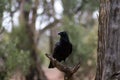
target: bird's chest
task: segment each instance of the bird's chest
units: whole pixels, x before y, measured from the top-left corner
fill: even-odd
[[[67,53],[69,50],[69,44],[65,43],[67,44],[61,44],[61,51],[65,53]]]

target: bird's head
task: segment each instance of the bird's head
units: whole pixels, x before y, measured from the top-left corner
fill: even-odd
[[[62,37],[66,37],[67,36],[67,32],[65,31],[61,31],[63,32],[59,32],[58,35],[60,35]]]
[[[59,39],[62,41],[69,41],[68,36],[66,31],[61,31],[63,32],[59,32],[58,35],[60,35],[61,38]]]

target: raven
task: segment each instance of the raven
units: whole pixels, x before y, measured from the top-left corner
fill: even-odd
[[[61,62],[62,60],[66,61],[64,60],[71,54],[72,50],[72,45],[69,40],[69,38],[66,32],[64,30],[63,32],[59,32],[58,35],[60,35],[60,39],[59,42],[56,43],[55,46],[54,50],[52,55],[54,59],[55,58],[57,61]],[[54,68],[54,65],[53,67],[52,62],[50,62],[49,67],[50,68]]]

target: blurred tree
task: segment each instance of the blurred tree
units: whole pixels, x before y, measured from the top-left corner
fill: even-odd
[[[29,72],[26,76],[26,80],[34,80],[35,76],[37,76],[37,80],[46,80],[46,78],[41,68],[40,63],[38,56],[37,48],[36,35],[35,35],[36,33],[35,28],[35,24],[37,13],[37,8],[39,4],[39,2],[40,1],[36,0],[33,2],[34,7],[31,7],[31,0],[22,0],[20,4],[20,15],[21,13],[20,18],[20,23],[22,23],[22,26],[26,27],[24,28],[27,35],[28,40],[27,40],[29,44],[29,49],[32,61],[33,61],[33,65],[32,63],[29,69]],[[30,8],[32,11],[32,16],[31,23],[28,22],[30,21],[29,18]]]
[[[119,32],[120,28],[120,0],[100,0],[100,6],[101,4],[100,9],[99,23],[98,36],[98,49],[97,53],[98,51],[97,60],[97,67],[96,76],[95,80],[116,80],[117,79],[119,80],[120,78],[116,76],[119,76],[119,74],[115,75],[114,77],[116,79],[113,79],[113,76],[111,76],[115,73],[119,72],[120,68],[120,53],[119,46],[120,38],[119,34],[120,36],[120,30]]]
[[[62,0],[64,9],[64,13],[67,15],[71,15],[71,14],[75,15],[73,13],[77,14],[79,12],[86,11],[86,10],[90,11],[94,11],[98,9],[98,4],[100,4],[96,1],[94,0],[88,1],[90,0],[73,0],[75,1],[71,0],[67,1],[68,0]],[[69,16],[69,17],[70,17],[71,16]]]
[[[4,46],[1,44],[1,41],[2,41],[3,37],[2,33],[3,33],[3,30],[2,30],[2,20],[3,20],[3,13],[5,8],[5,4],[7,0],[0,0],[0,44],[1,44],[1,46],[0,47],[1,48],[1,46]],[[6,63],[4,62],[4,56],[2,55],[2,51],[4,50],[0,49],[0,80],[4,80],[6,75],[6,71],[5,71],[5,65],[4,65]]]
[[[35,64],[32,64],[30,68],[30,72],[26,77],[27,80],[33,79],[35,74],[36,75],[38,76],[38,80],[40,79],[44,79],[45,80],[43,76],[44,76],[42,71],[41,68],[39,59],[38,55],[38,51],[37,49],[38,43],[40,39],[40,35],[48,29],[52,27],[58,23],[60,21],[56,19],[55,18],[53,12],[50,11],[54,9],[52,8],[51,8],[54,3],[53,2],[50,6],[50,2],[49,2],[45,0],[43,2],[44,6],[43,4],[44,12],[43,10],[44,15],[48,17],[49,20],[51,17],[54,19],[54,22],[51,23],[50,21],[49,24],[43,28],[43,29],[38,32],[36,32],[35,25],[36,20],[37,16],[37,10],[39,6],[39,0],[35,0],[33,3],[34,6],[31,8],[26,8],[26,5],[30,4],[27,2],[29,1],[23,1],[19,4],[21,4],[20,9],[21,14],[20,19],[21,23],[22,21],[23,26],[25,26],[25,30],[28,36],[28,40],[30,40],[27,42],[31,43],[30,46],[29,51],[30,49],[31,55],[31,59],[33,59],[33,63]],[[29,18],[30,13],[32,13],[31,21]]]
[[[1,0],[0,3],[0,27],[1,29],[2,21],[3,13],[5,6],[4,7],[5,1],[6,0]]]
[[[92,16],[94,12],[94,11],[98,10],[98,8],[99,2],[98,2],[94,0],[88,1],[90,0],[72,0],[66,1],[68,0],[62,0],[63,4],[64,11],[64,15],[68,16],[68,18],[72,19],[74,15],[74,20],[76,23],[80,23],[81,25],[85,27],[89,27],[93,25],[94,24],[94,20],[93,20]]]
[[[90,1],[86,0],[68,0],[70,1],[64,0],[0,0],[1,7],[0,8],[1,14],[0,12],[1,18],[0,16],[1,24],[1,26],[4,21],[3,17],[8,14],[7,18],[5,18],[6,20],[10,19],[9,23],[6,23],[7,28],[10,28],[12,25],[12,30],[8,33],[2,36],[7,40],[5,42],[3,41],[0,50],[3,56],[5,52],[11,56],[7,56],[7,58],[5,62],[7,67],[8,72],[13,72],[10,70],[14,70],[21,64],[26,65],[22,67],[20,67],[24,72],[24,69],[28,68],[30,70],[25,70],[29,73],[27,74],[26,72],[26,79],[29,80],[34,79],[36,75],[38,79],[38,80],[42,78],[42,75],[44,78],[44,75],[41,67],[42,63],[40,62],[43,57],[39,57],[45,55],[41,53],[43,53],[46,53],[46,49],[45,51],[46,45],[51,47],[50,48],[50,52],[48,53],[52,53],[52,50],[54,46],[54,42],[58,39],[56,39],[56,34],[61,26],[65,27],[61,30],[67,30],[69,34],[74,46],[73,53],[77,53],[72,55],[70,60],[68,60],[68,63],[72,65],[77,62],[75,61],[78,60],[80,55],[85,67],[89,65],[84,64],[87,63],[89,59],[93,61],[94,60],[92,54],[89,53],[93,53],[96,45],[95,40],[96,42],[96,37],[95,33],[96,29],[95,27],[90,27],[91,26],[93,26],[91,18],[93,12],[98,8],[95,7],[99,4],[93,0]],[[54,5],[61,5],[61,7],[65,9],[64,10],[63,12],[59,13],[59,10],[56,10],[56,6]],[[19,16],[18,25],[15,25],[17,22],[15,15],[17,13]],[[46,41],[44,39],[49,39],[50,43],[50,45],[46,42],[45,42],[41,44],[40,41]],[[84,24],[88,26],[89,24],[88,28],[84,28],[82,24],[83,22],[81,21],[85,21],[85,23]],[[45,47],[44,49],[43,47],[43,52],[42,51],[41,47],[39,48],[40,45],[45,45]],[[3,49],[6,45],[10,47],[7,47],[7,50]],[[17,63],[13,65],[12,64],[14,63],[14,59]],[[41,36],[48,37],[43,39],[44,38]],[[49,34],[44,33],[47,31]],[[37,22],[38,23],[40,24],[38,26]],[[89,37],[88,33],[89,34],[91,35]],[[25,59],[25,62],[22,61]],[[8,38],[5,37],[7,36]],[[28,62],[30,61],[31,63]],[[24,63],[29,63],[27,64]]]
[[[33,0],[35,1],[29,0],[9,0],[7,3],[6,1],[7,7],[5,10],[1,9],[1,10],[6,11],[8,11],[6,12],[11,14],[7,17],[11,17],[11,21],[13,25],[14,24],[12,19],[15,12],[19,10],[20,12],[19,22],[20,24],[20,28],[14,28],[16,27],[12,25],[12,32],[10,36],[13,41],[16,39],[16,36],[19,36],[17,37],[18,41],[16,44],[16,46],[18,48],[14,48],[18,50],[17,51],[16,54],[11,55],[13,58],[16,55],[21,56],[17,54],[20,53],[18,52],[22,50],[26,51],[29,51],[31,56],[30,56],[32,60],[32,64],[31,64],[29,73],[26,77],[27,80],[33,80],[33,78],[37,75],[38,80],[43,79],[41,80],[46,80],[45,75],[44,75],[42,70],[41,68],[41,64],[39,59],[37,47],[40,39],[40,35],[44,33],[45,31],[49,29],[55,25],[60,21],[54,18],[54,21],[52,22],[48,22],[49,24],[47,25],[42,29],[38,31],[37,31],[35,26],[36,20],[37,17],[43,15],[41,16],[46,16],[50,17],[48,19],[54,15],[52,14],[53,13],[49,14],[48,15],[48,10],[49,12],[50,13],[52,9],[50,8],[49,3],[47,0],[42,0],[44,1],[39,2],[39,0]],[[44,11],[40,14],[37,13],[38,8],[40,7],[38,6],[42,6],[42,7]],[[10,59],[11,60],[7,62],[11,64],[10,65],[6,65],[10,67],[12,65],[11,62],[15,62]],[[32,14],[32,15],[30,18],[29,15]],[[47,22],[47,19],[45,19],[42,21],[46,20]],[[5,4],[4,6],[1,8],[4,8]],[[8,45],[12,46],[11,44]],[[9,48],[10,50],[12,49],[10,48]],[[9,56],[8,60],[10,58]],[[1,16],[3,16],[2,14]],[[15,51],[17,50],[13,50]]]

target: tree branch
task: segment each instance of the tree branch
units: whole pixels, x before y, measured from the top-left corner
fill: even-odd
[[[56,19],[54,22],[49,24],[41,30],[39,31],[39,35],[40,35],[46,31],[46,30],[51,28],[55,26],[56,24],[60,22],[60,20]]]
[[[40,35],[46,31],[47,30],[53,27],[58,23],[61,21],[57,19],[55,19],[55,21],[49,24],[41,30],[39,30],[38,37],[37,38],[37,42],[36,42],[37,44],[40,38]]]
[[[45,55],[49,58],[53,65],[55,67],[61,71],[64,72],[65,76],[64,74],[64,80],[75,80],[73,79],[73,75],[76,71],[77,73],[77,69],[78,70],[80,66],[80,62],[72,68],[62,64],[55,59],[51,56],[47,54]]]

